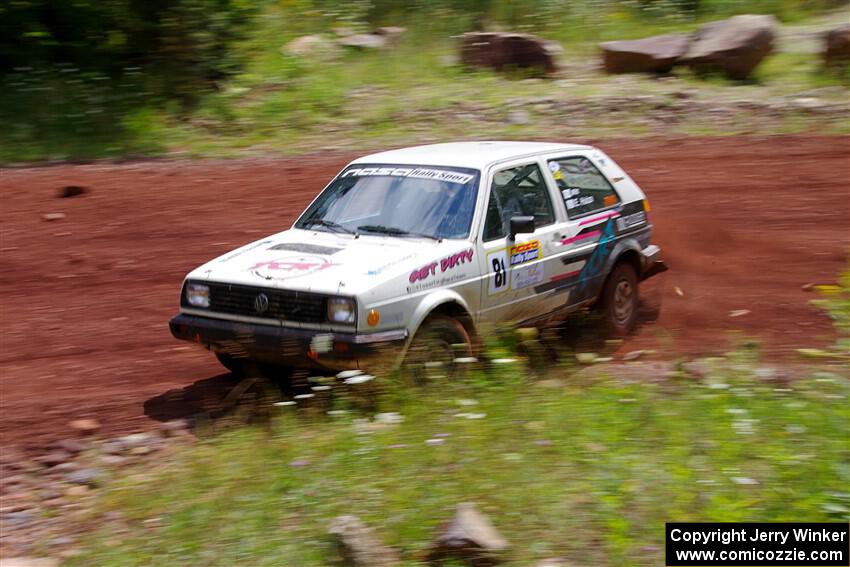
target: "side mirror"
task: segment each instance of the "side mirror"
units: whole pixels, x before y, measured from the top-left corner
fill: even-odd
[[[535,230],[534,216],[515,216],[510,218],[510,231],[509,238],[511,241],[515,240],[516,234],[521,233],[533,233]]]

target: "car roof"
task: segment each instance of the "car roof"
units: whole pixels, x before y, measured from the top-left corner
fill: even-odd
[[[593,149],[592,146],[573,144],[509,141],[475,141],[473,142],[460,142],[425,145],[387,151],[369,155],[354,160],[352,164],[396,164],[450,166],[483,169],[492,164],[506,160],[553,152]]]

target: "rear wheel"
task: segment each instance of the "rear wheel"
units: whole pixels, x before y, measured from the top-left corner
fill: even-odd
[[[451,317],[440,315],[432,315],[422,324],[414,337],[402,364],[402,371],[406,378],[417,384],[423,384],[443,378],[451,380],[457,376],[457,368],[456,357],[472,356],[472,344],[469,334],[460,321]]]
[[[627,336],[633,329],[637,318],[638,302],[638,282],[636,270],[631,264],[623,262],[616,265],[609,276],[602,293],[601,300],[601,309],[603,324],[609,334],[618,337]]]

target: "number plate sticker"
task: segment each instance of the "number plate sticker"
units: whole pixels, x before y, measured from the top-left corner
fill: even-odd
[[[488,253],[487,260],[489,272],[489,295],[501,293],[509,289],[509,277],[510,273],[506,249],[502,249],[489,254]]]

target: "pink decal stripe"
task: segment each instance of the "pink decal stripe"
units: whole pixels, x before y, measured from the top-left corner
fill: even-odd
[[[612,218],[620,216],[618,212],[614,211],[610,211],[601,215],[585,219],[579,222],[579,226],[591,224]]]
[[[590,232],[583,233],[571,238],[560,240],[561,245],[565,245],[573,243],[579,241],[591,238],[600,236],[602,231],[600,230],[588,231]]]
[[[581,269],[567,273],[559,274],[551,277],[549,281],[558,281],[572,277],[578,275],[581,271]]]

